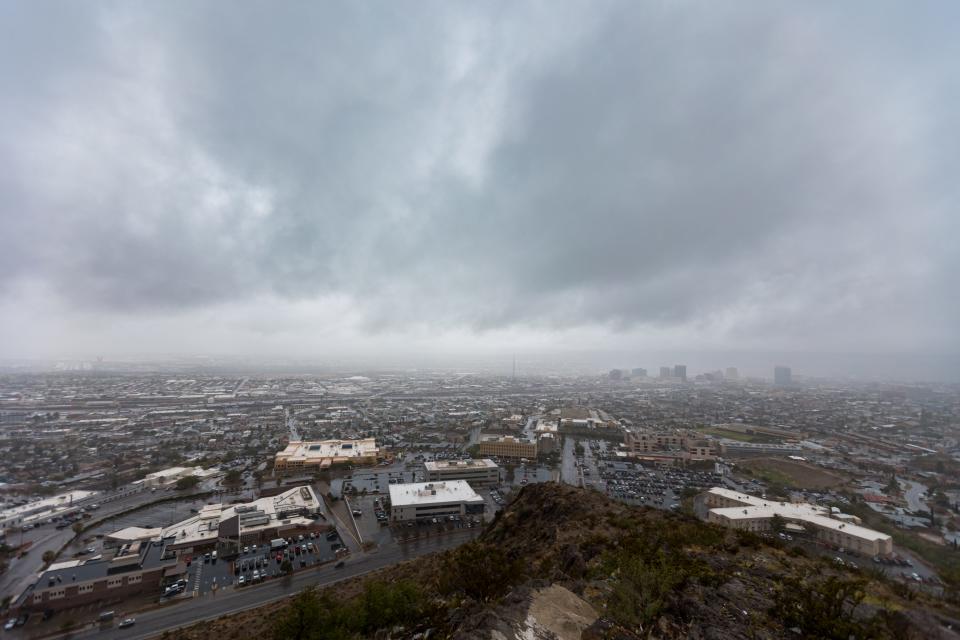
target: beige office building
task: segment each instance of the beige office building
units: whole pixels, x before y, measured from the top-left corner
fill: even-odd
[[[380,451],[374,438],[356,440],[297,441],[290,443],[283,451],[276,453],[274,468],[276,475],[290,475],[302,473],[312,473],[338,463],[375,464],[380,456]]]
[[[429,482],[460,480],[466,481],[473,486],[494,485],[500,482],[500,467],[490,459],[475,459],[473,460],[454,460],[428,461],[424,463],[425,480]]]
[[[503,458],[516,458],[535,459],[537,456],[537,446],[535,442],[511,436],[505,436],[487,435],[481,437],[479,444],[479,453],[483,456],[493,456]]]

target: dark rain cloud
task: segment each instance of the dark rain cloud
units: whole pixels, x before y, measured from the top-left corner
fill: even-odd
[[[476,330],[529,327],[552,330],[601,325],[616,333],[644,326],[704,328],[733,343],[783,347],[957,348],[956,246],[956,156],[940,148],[959,133],[949,102],[957,96],[955,46],[938,11],[957,13],[949,6],[905,7],[872,4],[840,8],[820,2],[782,8],[758,3],[372,4],[182,3],[7,4],[0,19],[0,70],[5,78],[0,113],[0,292],[24,282],[42,282],[69,306],[117,315],[170,313],[274,295],[293,300],[347,297],[366,332],[413,325]]]

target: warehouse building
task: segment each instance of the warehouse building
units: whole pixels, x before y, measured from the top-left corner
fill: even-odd
[[[860,526],[859,519],[851,515],[832,513],[828,508],[806,503],[788,503],[764,499],[727,489],[714,487],[696,497],[695,510],[699,516],[709,522],[730,528],[758,532],[769,531],[775,514],[799,531],[812,531],[819,542],[869,556],[890,556],[893,552],[892,539],[889,535]]]
[[[277,453],[275,457],[274,470],[277,475],[287,475],[305,473],[313,473],[339,463],[366,464],[375,464],[380,456],[380,451],[374,438],[355,440],[293,441],[282,451]]]
[[[429,482],[437,482],[453,480],[465,480],[473,486],[495,485],[500,483],[500,467],[490,459],[472,459],[470,460],[451,460],[429,461],[424,462],[425,480]]]
[[[397,484],[390,486],[391,520],[399,522],[469,515],[483,515],[485,504],[483,498],[475,493],[467,481],[461,480],[421,483]]]

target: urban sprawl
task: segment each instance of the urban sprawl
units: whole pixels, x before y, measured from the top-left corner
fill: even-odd
[[[795,377],[788,367],[776,367],[769,379],[742,378],[734,368],[688,376],[687,367],[676,364],[651,375],[640,367],[587,376],[502,376],[441,372],[290,376],[151,375],[85,371],[0,376],[0,518],[3,535],[0,582],[8,629],[24,626],[52,632],[134,618],[127,613],[163,606],[183,611],[179,624],[277,596],[267,585],[295,579],[298,586],[323,583],[470,541],[524,485],[549,481],[576,485],[633,505],[688,513],[719,526],[746,530],[824,555],[837,564],[874,567],[909,588],[938,594],[944,560],[960,552],[960,390],[956,386],[850,383]]]

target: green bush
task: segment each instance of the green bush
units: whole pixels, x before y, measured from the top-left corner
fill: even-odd
[[[804,637],[847,639],[852,637],[859,638],[884,637],[884,629],[874,620],[861,620],[854,614],[866,595],[866,580],[860,577],[852,578],[833,576],[822,578],[819,572],[809,571],[800,575],[791,575],[783,577],[771,611],[771,617],[781,620],[785,628],[799,628]]]
[[[524,580],[524,564],[518,559],[504,558],[502,552],[495,546],[476,541],[472,541],[463,545],[444,559],[439,588],[442,594],[450,595],[458,593],[481,602],[493,600],[506,594],[510,587]]]
[[[337,600],[327,592],[319,592],[309,587],[293,598],[290,604],[282,611],[273,627],[273,637],[277,640],[345,640],[371,637],[377,630],[417,624],[427,613],[427,601],[418,587],[409,581],[390,583],[375,581],[367,584],[364,591],[360,596],[344,601]]]

